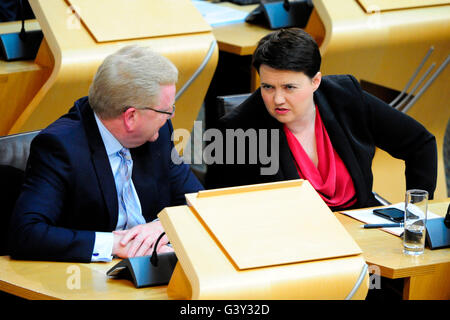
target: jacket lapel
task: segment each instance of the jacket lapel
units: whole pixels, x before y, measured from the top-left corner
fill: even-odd
[[[92,110],[87,102],[80,107],[83,122],[91,154],[92,163],[97,174],[97,178],[101,191],[102,191],[104,203],[107,208],[109,215],[109,229],[113,230],[116,228],[118,216],[118,206],[117,193],[114,179],[108,157]]]
[[[366,203],[366,194],[361,191],[366,190],[365,183],[360,166],[349,142],[349,140],[335,115],[326,98],[320,91],[320,89],[314,93],[314,100],[318,107],[319,112],[333,146],[336,151],[344,163],[351,177],[354,184],[358,204],[359,203]]]
[[[287,180],[300,179],[297,168],[296,169],[295,161],[290,150],[287,140],[287,138],[282,127],[281,127],[279,136],[280,136],[279,150],[280,154],[280,169],[279,171],[281,175],[281,180]]]

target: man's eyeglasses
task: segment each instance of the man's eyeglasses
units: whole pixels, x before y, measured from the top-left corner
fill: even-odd
[[[151,110],[158,113],[169,115],[171,117],[175,112],[175,104],[172,105],[172,110],[171,112],[167,111],[158,110],[151,107],[133,107],[137,109],[142,109]],[[125,106],[124,112],[129,108],[132,106],[127,106],[126,108]]]

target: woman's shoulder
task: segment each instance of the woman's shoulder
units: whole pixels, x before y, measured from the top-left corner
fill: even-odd
[[[360,85],[357,79],[353,76],[349,74],[340,74],[338,75],[331,75],[323,76],[320,88],[323,89],[337,91],[345,91],[352,90],[361,91]]]
[[[323,77],[319,88],[314,95],[320,100],[326,99],[330,105],[335,106],[347,105],[357,107],[364,102],[363,95],[363,91],[357,79],[351,75],[331,75]]]

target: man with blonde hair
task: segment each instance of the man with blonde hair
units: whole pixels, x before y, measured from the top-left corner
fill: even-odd
[[[149,49],[133,45],[125,47],[107,57],[99,67],[89,91],[89,96],[77,100],[70,111],[41,132],[32,142],[25,182],[11,221],[9,241],[10,254],[13,258],[28,259],[91,262],[89,261],[109,261],[114,256],[124,258],[151,254],[156,240],[164,231],[156,216],[164,207],[185,204],[184,194],[201,190],[202,186],[185,163],[175,164],[170,156],[173,146],[171,139],[173,128],[170,120],[176,111],[174,103],[178,70],[168,59]],[[168,239],[164,236],[157,247],[159,252],[173,250],[167,245]]]

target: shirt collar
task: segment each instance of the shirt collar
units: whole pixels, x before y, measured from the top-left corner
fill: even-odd
[[[104,125],[100,119],[94,111],[94,113],[95,119],[97,123],[101,137],[105,146],[108,156],[114,155],[124,147],[121,144]]]

